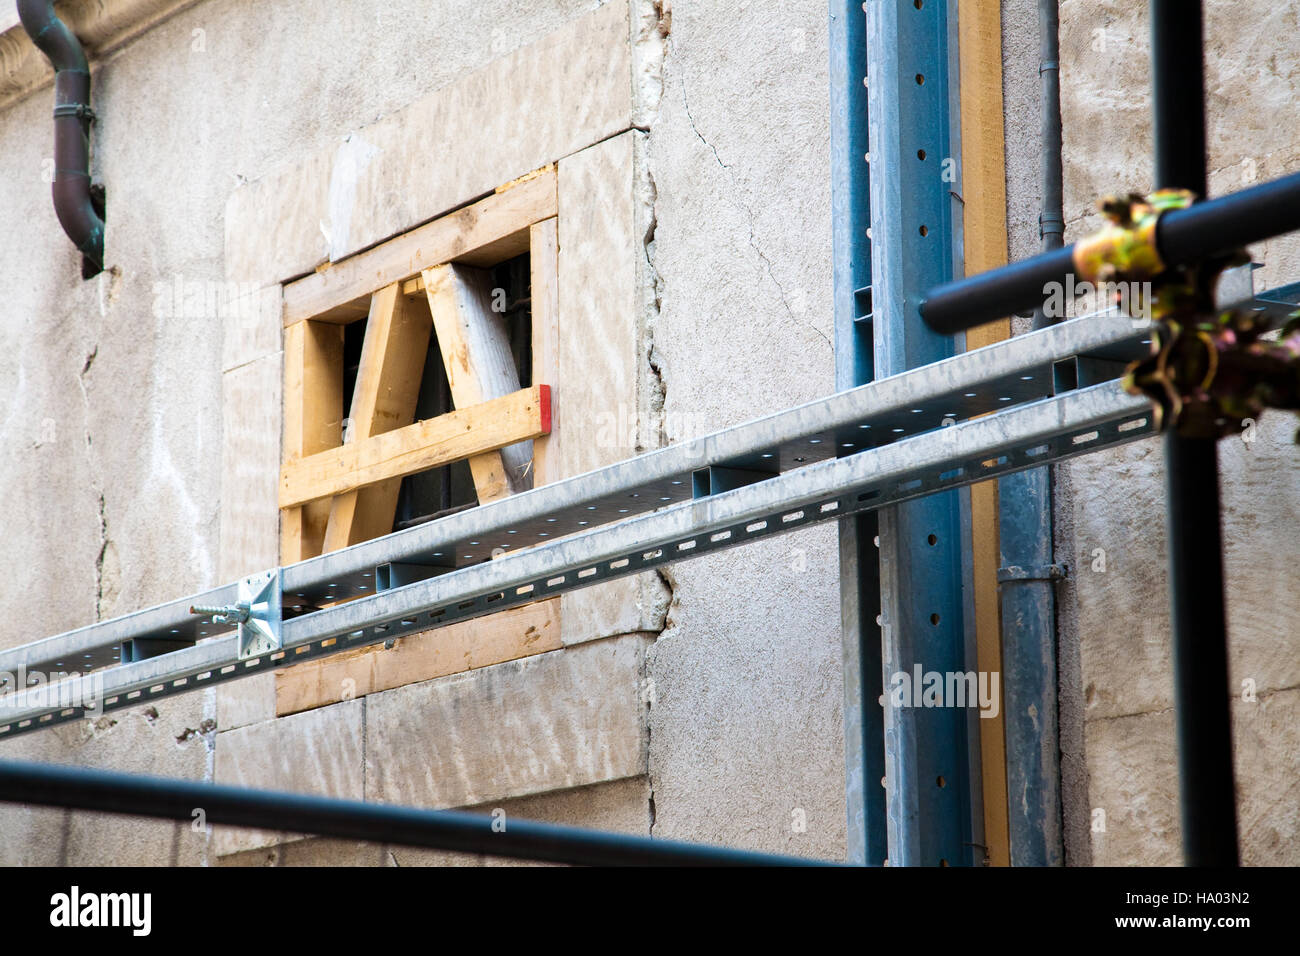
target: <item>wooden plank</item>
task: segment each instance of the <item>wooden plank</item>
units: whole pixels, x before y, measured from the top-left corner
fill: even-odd
[[[355,317],[355,308],[348,307],[375,289],[407,279],[432,266],[457,260],[485,267],[527,250],[529,225],[557,215],[556,173],[549,167],[532,178],[341,261],[324,270],[284,286],[284,325],[315,318],[346,322]]]
[[[1007,258],[1004,121],[1002,89],[1001,13],[998,5],[968,0],[959,0],[958,18],[961,142],[962,150],[965,272],[970,275],[1006,264]],[[998,527],[997,484],[991,481],[971,486],[974,597],[977,659],[980,672],[1001,672],[1000,602],[996,574],[1000,561]],[[1010,865],[1003,708],[999,707],[997,718],[979,720],[986,853],[992,866]],[[977,348],[1010,336],[1010,320],[1004,318],[966,332],[967,349]]]
[[[429,315],[419,300],[401,296],[398,283],[393,283],[374,293],[353,395],[345,444],[351,446],[411,424],[414,418],[432,327]],[[401,478],[393,478],[339,495],[332,504],[323,547],[328,552],[391,532]],[[312,492],[309,498],[323,497]]]
[[[304,322],[284,331],[284,398],[283,459],[289,461],[336,447],[342,442],[343,328],[325,323]],[[281,559],[283,563],[292,563],[321,554],[330,509],[328,502],[323,502],[281,512]]]
[[[558,218],[551,218],[533,225],[530,230],[530,268],[532,383],[550,383],[553,390],[560,387],[559,360]],[[558,440],[553,391],[551,426],[548,435],[533,440],[533,478],[535,486],[555,481],[564,476],[559,473]]]
[[[456,264],[444,264],[422,272],[426,294],[454,405],[463,408],[519,391],[519,380],[503,315],[492,309],[493,290],[491,274],[485,271]],[[532,442],[521,442],[468,460],[480,504],[532,487]]]
[[[397,639],[391,649],[375,645],[276,671],[276,712],[278,717],[401,686],[560,649],[560,601],[557,597],[434,630]]]
[[[551,426],[550,388],[539,384],[481,404],[457,410],[386,433],[284,464],[281,471],[279,507],[289,508],[337,494],[341,500],[345,492],[389,481],[499,449],[505,446],[547,434]]]

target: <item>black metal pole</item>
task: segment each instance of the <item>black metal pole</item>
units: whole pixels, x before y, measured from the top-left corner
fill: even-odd
[[[1184,209],[1165,212],[1157,229],[1157,245],[1165,261],[1174,265],[1224,253],[1289,232],[1300,230],[1300,173],[1295,173]],[[923,319],[936,333],[953,334],[1007,315],[1040,307],[1046,297],[1044,285],[1063,282],[1067,274],[1075,272],[1072,245],[931,289],[919,307]]]
[[[1165,434],[1167,522],[1174,678],[1174,700],[1179,770],[1180,809],[1184,862],[1190,866],[1235,866],[1238,862],[1237,836],[1228,683],[1227,642],[1216,440],[1184,437],[1169,429]],[[1162,188],[1182,188],[1206,195],[1206,160],[1202,4],[1185,0],[1151,0],[1152,78],[1156,185]]]
[[[50,806],[193,822],[201,810],[204,823],[224,824],[504,857],[581,865],[692,866],[767,866],[826,865],[822,861],[656,839],[453,811],[438,811],[117,773],[79,767],[0,761],[0,801]]]

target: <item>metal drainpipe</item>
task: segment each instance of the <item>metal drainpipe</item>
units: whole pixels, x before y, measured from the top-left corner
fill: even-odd
[[[998,573],[1000,591],[1010,859],[1014,866],[1058,866],[1064,863],[1060,785],[1055,584],[1065,571],[1053,563],[1053,499],[1050,469],[1044,465],[999,480],[999,509],[1001,566]],[[1059,18],[1057,0],[1039,0],[1040,44],[1042,92],[1042,208],[1040,228],[1044,251],[1063,246],[1063,215],[1059,81]],[[1060,319],[1035,312],[1034,328],[1041,328]]]
[[[54,122],[55,131],[53,197],[56,214],[64,231],[84,256],[82,278],[89,278],[103,270],[104,224],[101,208],[93,195],[89,170],[89,134],[94,115],[90,107],[90,72],[83,48],[73,33],[54,13],[52,0],[18,0],[17,7],[22,25],[33,42],[48,58],[56,70]]]

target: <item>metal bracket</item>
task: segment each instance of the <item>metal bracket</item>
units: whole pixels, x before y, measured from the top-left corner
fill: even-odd
[[[94,111],[88,104],[80,103],[73,104],[62,104],[56,105],[53,111],[53,118],[72,117],[92,123],[96,122],[97,117]]]
[[[455,567],[409,563],[392,562],[375,567],[375,588],[377,594],[430,578],[436,575],[452,571]]]
[[[221,607],[191,606],[191,613],[210,616],[215,623],[236,624],[238,629],[238,658],[242,660],[273,652],[282,647],[282,571],[278,568],[246,577],[238,582],[238,596],[235,605]]]
[[[1001,567],[997,570],[997,580],[1001,583],[1009,583],[1035,581],[1052,581],[1064,579],[1068,574],[1068,567],[1060,564],[1049,564],[1049,565],[1025,567],[1016,565]]]
[[[735,489],[774,477],[779,472],[774,467],[770,470],[760,470],[752,468],[740,468],[724,466],[709,466],[693,472],[693,497],[697,499],[706,497]]]

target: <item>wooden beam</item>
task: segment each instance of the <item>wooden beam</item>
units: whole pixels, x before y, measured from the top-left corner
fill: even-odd
[[[530,270],[532,383],[550,383],[553,389],[560,387],[559,353],[558,218],[551,218],[533,225],[530,230]],[[561,477],[558,450],[557,426],[553,403],[550,434],[533,440],[533,478],[535,486],[555,481]]]
[[[959,0],[958,18],[964,255],[967,276],[1007,264],[1004,120],[1002,85],[1001,15],[999,5],[969,0]],[[982,672],[1001,672],[1000,602],[996,574],[1000,561],[996,480],[971,486],[974,601],[978,669]],[[1003,709],[999,706],[997,718],[979,720],[986,853],[992,866],[1009,866],[1009,837]],[[1010,320],[1004,318],[966,332],[968,351],[1010,336]]]
[[[488,197],[289,284],[284,287],[284,326],[310,319],[348,323],[364,314],[365,298],[376,288],[403,281],[431,266],[454,261],[481,266],[492,265],[528,250],[528,229],[533,223],[558,215],[555,168],[545,168],[536,175]]]
[[[276,672],[276,714],[282,716],[414,683],[560,649],[560,601],[557,597],[398,639],[390,650],[378,644],[314,661],[305,662]]]
[[[284,331],[284,402],[283,459],[290,461],[338,446],[342,442],[343,328],[325,323],[302,322]],[[330,509],[328,501],[281,512],[281,560],[288,565],[321,554]]]
[[[397,282],[374,293],[351,405],[345,445],[355,445],[412,423],[414,418],[431,332],[431,319],[420,301],[401,296]],[[401,478],[391,478],[358,490],[346,491],[333,500],[323,546],[327,553],[392,531]]]
[[[481,404],[457,410],[389,432],[284,464],[280,475],[280,508],[292,508],[309,502],[396,479],[492,451],[505,446],[547,434],[551,427],[550,389],[540,384]]]
[[[503,314],[493,310],[493,282],[489,272],[455,264],[445,264],[423,271],[422,278],[454,405],[460,409],[519,391],[519,379]],[[480,504],[532,487],[532,442],[522,442],[468,459]]]

